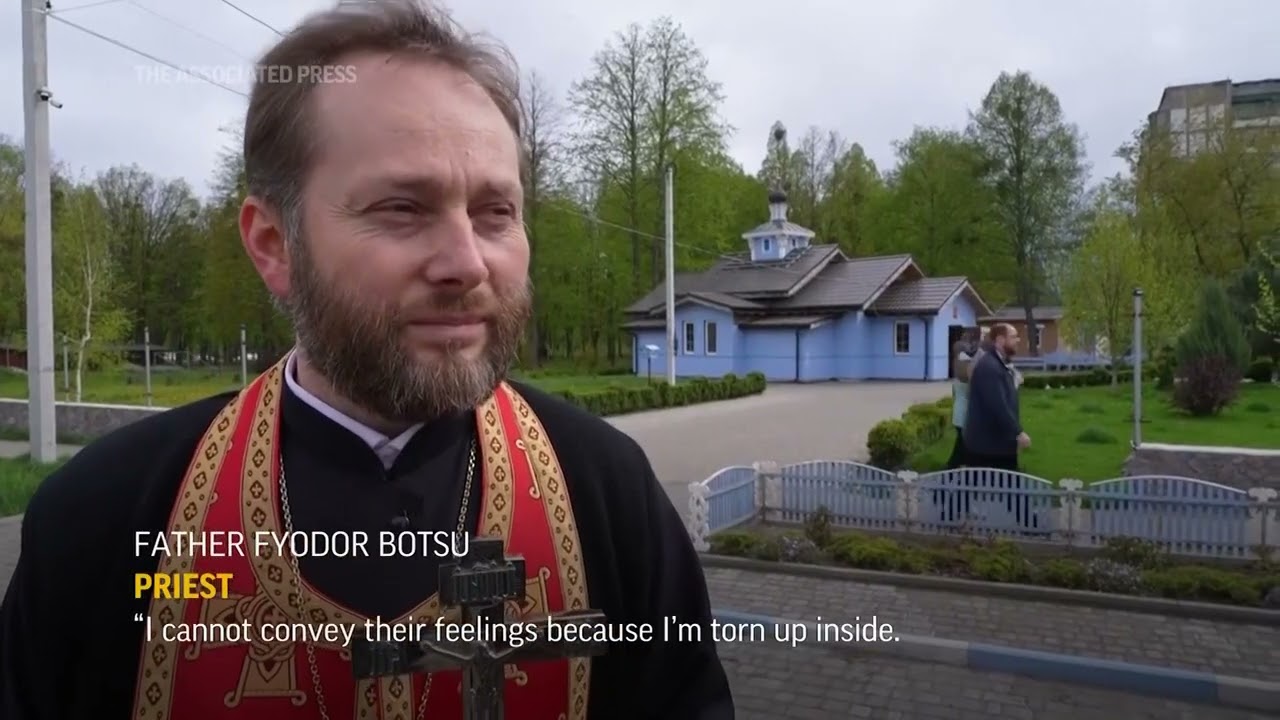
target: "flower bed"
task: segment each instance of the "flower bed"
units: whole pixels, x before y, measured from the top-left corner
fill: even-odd
[[[777,528],[765,527],[719,533],[711,537],[711,553],[777,562],[834,565],[870,570],[955,577],[1002,583],[1018,583],[1081,590],[1280,609],[1280,564],[1268,560],[1230,567],[1181,562],[1149,542],[1130,539],[1114,539],[1094,557],[1025,554],[1018,544],[1004,539],[986,540],[962,539],[954,543],[901,542],[887,537],[833,531],[825,513],[818,513],[802,531],[782,531]]]

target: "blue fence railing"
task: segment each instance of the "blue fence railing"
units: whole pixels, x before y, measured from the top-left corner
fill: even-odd
[[[920,475],[909,471],[894,473],[857,462],[817,460],[782,466],[762,464],[724,468],[706,480],[690,485],[690,531],[699,547],[705,548],[710,534],[756,520],[799,524],[824,507],[836,526],[854,529],[914,532],[932,534],[968,534],[1097,546],[1119,536],[1157,542],[1174,554],[1221,558],[1253,558],[1261,549],[1280,550],[1280,509],[1276,490],[1267,488],[1239,489],[1191,478],[1167,476],[1122,477],[1086,485],[1078,480],[1052,481],[1026,474],[988,468],[964,468]]]

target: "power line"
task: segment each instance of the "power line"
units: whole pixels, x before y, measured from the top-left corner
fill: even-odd
[[[45,12],[51,16],[57,13],[64,13],[87,9],[102,6],[116,4],[126,0],[100,0],[97,2],[93,2],[61,9],[50,9]]]
[[[253,60],[245,56],[237,49],[221,41],[162,14],[133,0],[123,0],[124,2],[165,22],[226,50],[242,60],[252,63]],[[111,2],[117,2],[122,0],[107,0]]]
[[[246,17],[261,25],[279,36],[283,37],[284,33],[278,30],[271,25],[240,7],[229,0],[221,0],[222,3],[230,7]]]
[[[559,211],[580,218],[628,233],[633,233],[648,240],[667,242],[667,238],[616,223],[612,223],[564,206],[549,202],[543,207]],[[676,247],[720,260],[729,260],[738,263],[742,260],[741,256],[729,255],[714,250],[710,250],[684,242],[672,242]],[[775,273],[781,273],[798,277],[804,277],[810,273],[802,273],[798,270],[762,264],[762,268],[766,268]],[[810,282],[817,283],[827,282],[838,283],[847,283],[844,278],[827,277],[827,275],[817,274],[810,278]],[[886,257],[891,258],[892,254]]]
[[[95,31],[68,20],[56,14],[48,13],[49,18],[120,48],[149,60],[228,91],[247,98],[247,94],[243,92],[194,70],[188,69],[136,48],[128,44]]]

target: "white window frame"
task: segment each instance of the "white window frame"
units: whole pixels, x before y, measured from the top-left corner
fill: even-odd
[[[712,356],[718,354],[718,330],[717,323],[713,321],[704,321],[703,334],[703,342],[704,354]]]
[[[1035,326],[1035,345],[1034,350],[1038,352],[1043,346],[1043,337],[1046,325],[1043,323],[1037,323]]]
[[[894,323],[893,342],[894,354],[898,356],[911,355],[911,323],[908,321],[897,321]],[[899,328],[906,326],[906,342],[907,350],[899,350],[899,345],[898,341],[899,335]]]
[[[688,355],[692,355],[696,354],[696,326],[694,322],[687,321],[683,323],[684,329],[684,334],[682,346],[682,354]]]

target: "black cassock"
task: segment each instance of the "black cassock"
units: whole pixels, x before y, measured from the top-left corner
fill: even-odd
[[[23,521],[21,556],[0,611],[0,717],[4,720],[123,720],[131,715],[144,625],[132,619],[148,612],[148,597],[134,599],[134,573],[155,572],[159,558],[134,554],[136,532],[165,532],[178,488],[201,436],[233,395],[227,394],[194,403],[132,424],[88,446],[40,485]],[[561,464],[581,538],[591,605],[605,613],[611,623],[649,623],[660,630],[667,616],[709,625],[711,616],[704,574],[684,526],[638,444],[609,424],[561,400],[524,385],[514,385],[543,424]],[[401,526],[405,515],[413,528],[451,530],[456,526],[475,423],[473,412],[434,421],[416,433],[388,471],[367,444],[284,389],[281,439],[295,529],[378,533]],[[590,719],[717,720],[734,718],[729,685],[708,631],[702,643],[627,643],[592,661],[589,712]],[[317,590],[366,616],[396,617],[436,592],[438,557],[382,557],[372,552],[370,557],[301,557],[301,572]],[[481,503],[471,501],[469,526],[475,528]]]

